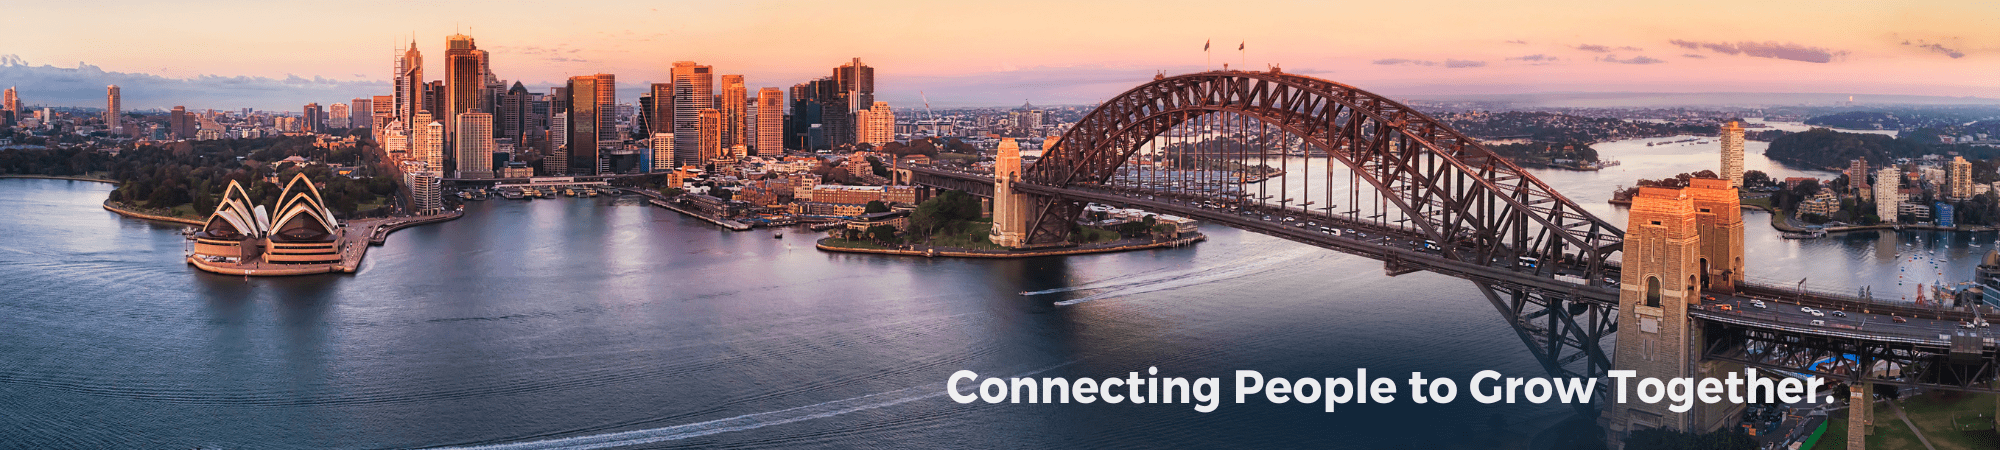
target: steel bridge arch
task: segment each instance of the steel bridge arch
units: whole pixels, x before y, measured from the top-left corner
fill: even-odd
[[[1437,120],[1385,97],[1332,81],[1274,70],[1267,72],[1217,71],[1159,78],[1121,94],[1089,113],[1023,172],[1022,180],[1055,188],[1103,184],[1146,143],[1165,130],[1206,114],[1228,112],[1250,116],[1324,149],[1393,204],[1425,234],[1440,243],[1469,244],[1470,253],[1451,250],[1455,259],[1484,262],[1503,255],[1573,258],[1587,269],[1585,279],[1598,286],[1613,254],[1622,250],[1623,230],[1595,216],[1501,156]],[[1082,209],[1078,202],[1044,198],[1031,211],[1030,243],[1062,240]]]

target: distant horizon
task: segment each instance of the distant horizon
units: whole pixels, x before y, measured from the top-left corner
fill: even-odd
[[[2000,98],[2000,23],[2000,9],[1973,1],[1863,2],[1739,2],[1723,0],[1495,3],[1461,0],[1349,4],[1244,0],[1223,9],[1199,0],[1162,0],[1141,6],[1115,2],[1024,0],[1002,9],[975,4],[864,0],[834,4],[796,0],[757,0],[729,3],[580,0],[555,9],[528,2],[443,0],[416,4],[366,2],[303,14],[246,2],[179,4],[132,2],[112,5],[38,2],[10,7],[12,35],[34,37],[31,44],[0,49],[0,85],[34,86],[26,101],[82,106],[94,103],[105,83],[126,86],[129,109],[211,104],[279,110],[387,93],[395,49],[414,43],[425,54],[427,78],[440,78],[444,37],[463,32],[489,53],[494,74],[542,90],[575,74],[618,74],[621,103],[635,100],[641,83],[666,79],[672,61],[695,61],[745,78],[747,88],[787,87],[822,76],[857,57],[877,70],[878,98],[897,107],[968,107],[1021,104],[1084,104],[1104,101],[1160,73],[1189,73],[1227,66],[1260,70],[1274,66],[1395,97],[1573,92],[1708,93],[1817,93]],[[1328,21],[1338,17],[1375,17],[1381,20]]]
[[[172,78],[149,74],[110,71],[81,61],[76,69],[30,64],[14,55],[0,55],[0,86],[19,87],[24,107],[76,108],[102,110],[105,85],[120,85],[124,111],[166,111],[177,105],[199,110],[240,111],[245,105],[209,106],[197,101],[161,100],[163,92],[179,92],[201,97],[232,94],[229,89],[202,90],[202,86],[212,84],[271,95],[302,98],[330,97],[325,100],[307,100],[292,106],[246,106],[257,111],[298,113],[306,103],[333,104],[333,97],[347,97],[337,102],[388,94],[388,81],[342,82],[322,78],[306,79],[295,75],[283,80],[245,76],[202,75],[194,78]],[[1450,93],[1410,92],[1434,86],[1392,87],[1378,90],[1362,85],[1355,86],[1402,101],[1460,101],[1528,103],[1536,107],[1747,107],[1836,106],[1848,96],[1854,97],[1854,106],[1907,106],[2000,105],[2000,97],[1848,92],[1606,90],[1478,91],[1479,85],[1450,85]],[[934,109],[1014,108],[1026,103],[1038,106],[1094,106],[1100,101],[1037,101],[1030,97],[1009,103],[973,103],[937,100],[954,98],[953,92],[924,92],[913,100],[898,102],[894,91],[878,91],[878,96],[899,110],[924,109],[923,96],[933,97],[928,106]],[[1705,96],[1753,96],[1794,98],[1784,101],[1771,100],[1722,103],[1711,101],[1588,101],[1583,104],[1563,104],[1567,102],[1582,102],[1584,98],[1695,97]],[[634,103],[652,80],[619,81],[619,103]],[[32,84],[17,84],[16,78],[58,78],[54,97]],[[517,81],[532,92],[545,93],[558,83],[505,80],[511,85]],[[1105,99],[1151,80],[1148,75],[1105,95]],[[1798,101],[1821,96],[1824,103]],[[57,102],[44,101],[52,96]]]

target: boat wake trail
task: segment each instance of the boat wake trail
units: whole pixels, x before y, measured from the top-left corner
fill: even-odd
[[[687,439],[729,432],[755,429],[887,407],[946,395],[944,384],[940,383],[767,412],[750,414],[722,419],[658,428],[513,443],[459,447],[441,447],[454,450],[538,450],[547,449],[580,450],[624,447]],[[1071,361],[1018,374],[1013,377],[1026,377],[1072,364],[1077,361]]]
[[[1056,302],[1061,307],[1101,299],[1185,287],[1267,271],[1301,258],[1319,254],[1313,249],[1301,249],[1273,255],[1258,255],[1254,257],[1228,263],[1219,268],[1213,266],[1194,268],[1164,274],[1144,276],[1133,280],[1113,279],[1078,286],[1021,293],[1025,295],[1034,295],[1084,290],[1105,290],[1084,297]]]

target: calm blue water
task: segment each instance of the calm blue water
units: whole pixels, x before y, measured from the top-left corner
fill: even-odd
[[[0,352],[0,448],[386,448],[533,443],[634,447],[843,447],[1308,446],[1338,448],[1484,448],[1521,439],[1568,415],[1562,405],[1480,405],[1463,393],[1450,405],[1347,405],[1328,415],[1317,405],[1226,404],[1205,415],[1186,405],[961,405],[942,395],[945,378],[963,368],[994,376],[1119,377],[1157,365],[1164,376],[1229,378],[1236,368],[1289,377],[1351,377],[1357,367],[1400,380],[1415,372],[1464,380],[1483,368],[1518,376],[1545,376],[1522,344],[1467,281],[1422,273],[1386,278],[1377,262],[1227,228],[1208,226],[1209,242],[1188,248],[1066,258],[1001,261],[894,258],[818,253],[803,229],[776,240],[766,231],[733,233],[630,200],[576,199],[477,202],[459,221],[401,231],[370,253],[359,274],[249,279],[200,273],[183,264],[178,229],[119,218],[96,207],[111,186],[83,181],[0,179]],[[1782,241],[1766,227],[1750,226],[1752,275],[1880,284],[1920,266],[1963,279],[1984,249],[1966,248],[1971,235],[1852,236],[1816,241]],[[1622,213],[1601,203],[1613,184],[1674,174],[1714,158],[1688,150],[1635,168],[1640,152],[1625,152],[1626,172],[1546,173],[1556,188],[1622,223]]]

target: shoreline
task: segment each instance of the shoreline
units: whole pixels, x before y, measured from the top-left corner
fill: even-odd
[[[118,184],[113,180],[82,177],[24,174],[0,174],[0,179],[12,178],[29,179],[44,179],[94,182],[113,184]]]
[[[822,251],[838,253],[854,253],[905,256],[1002,259],[1052,256],[1063,256],[1130,251],[1188,246],[1205,240],[1206,235],[1198,233],[1194,236],[1179,239],[1131,245],[1086,248],[1072,247],[1068,248],[1024,251],[972,251],[963,249],[943,250],[933,248],[926,251],[914,250],[856,248],[828,246],[825,241],[833,238],[822,238],[816,241],[815,246]]]
[[[107,210],[125,217],[149,221],[162,222],[194,226],[201,226],[206,225],[202,222],[197,220],[174,217],[160,216],[146,214],[113,206],[109,199],[100,205]]]

